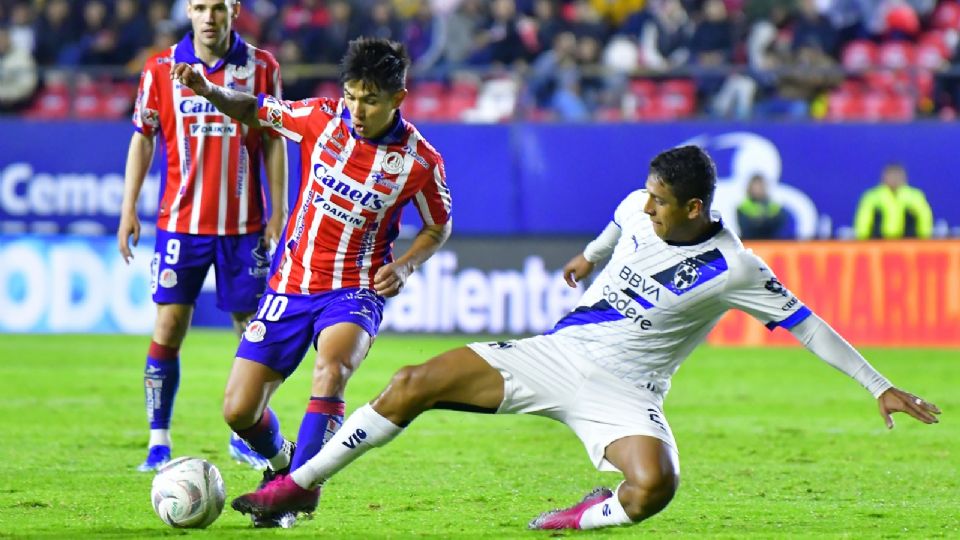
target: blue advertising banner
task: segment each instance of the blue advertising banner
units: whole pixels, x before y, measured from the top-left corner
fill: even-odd
[[[711,152],[717,162],[719,181],[715,207],[734,225],[735,209],[744,196],[749,176],[759,171],[771,183],[773,197],[785,207],[792,219],[792,235],[801,238],[848,237],[859,195],[878,182],[883,165],[894,162],[904,164],[911,183],[925,192],[934,212],[936,236],[960,236],[960,184],[951,175],[960,168],[960,154],[953,149],[954,141],[960,140],[960,126],[950,123],[878,124],[772,124],[672,123],[668,124],[527,124],[493,125],[425,124],[418,127],[443,155],[454,202],[454,218],[456,235],[569,234],[594,234],[603,227],[624,195],[643,185],[650,159],[661,150],[688,142],[702,145]],[[132,128],[124,122],[32,122],[6,119],[0,125],[0,232],[113,234],[117,225],[122,193],[124,164]],[[156,211],[159,189],[158,158],[141,194],[139,209],[148,235]],[[408,208],[403,216],[407,234],[415,232],[418,221],[414,208]],[[291,172],[298,171],[299,151],[290,144]],[[292,177],[293,196],[299,182]]]

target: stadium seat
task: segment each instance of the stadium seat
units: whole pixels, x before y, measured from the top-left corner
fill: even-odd
[[[878,65],[878,53],[876,45],[872,42],[865,40],[856,40],[848,44],[843,50],[841,57],[842,65],[846,71],[855,72],[862,72],[870,69]]]
[[[949,58],[937,44],[928,42],[920,42],[916,48],[916,65],[925,69],[932,70],[940,68]]]
[[[881,120],[892,121],[899,121],[903,122],[913,120],[915,115],[915,107],[914,102],[909,96],[901,95],[884,96],[884,99],[881,103],[879,112]]]
[[[99,119],[106,117],[106,102],[102,97],[96,84],[92,81],[81,79],[76,83],[73,101],[73,116],[80,119]]]
[[[933,28],[943,30],[953,29],[954,30],[960,30],[960,5],[955,1],[949,0],[940,3],[934,11],[931,24]]]
[[[662,106],[670,112],[672,118],[680,118],[692,116],[696,109],[696,87],[692,80],[686,79],[665,80],[660,86],[660,97],[662,102]]]
[[[63,82],[57,81],[47,81],[34,100],[31,105],[24,113],[27,118],[38,119],[62,119],[69,117],[71,103],[69,89]]]
[[[828,104],[827,119],[834,121],[858,120],[864,118],[865,107],[863,94],[850,94],[835,92],[829,95],[828,100]]]
[[[902,70],[907,69],[915,65],[916,59],[916,51],[914,45],[908,42],[898,41],[889,41],[881,44],[878,50],[879,65],[885,68],[897,70]]]
[[[417,83],[411,86],[409,94],[404,102],[405,112],[412,120],[440,120],[445,119],[445,98],[446,90],[443,82],[427,81]]]
[[[104,101],[104,113],[106,118],[118,119],[126,117],[132,110],[134,101],[137,91],[137,87],[128,83],[111,83],[106,85],[102,88],[102,92]]]

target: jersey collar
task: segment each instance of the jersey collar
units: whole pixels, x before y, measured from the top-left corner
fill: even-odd
[[[709,228],[700,236],[692,240],[684,242],[669,241],[665,240],[663,241],[666,243],[673,246],[690,246],[700,244],[709,240],[722,231],[724,227],[722,219],[713,222]]]
[[[351,135],[357,140],[366,141],[375,145],[381,145],[398,144],[402,142],[406,133],[405,122],[399,109],[397,109],[393,126],[382,136],[376,139],[367,139],[357,134],[354,130],[352,124],[352,119],[348,108],[344,105],[341,117],[349,127]]]
[[[194,34],[192,31],[187,33],[178,45],[174,53],[174,58],[176,62],[182,62],[192,64],[200,63],[205,65],[209,72],[215,72],[222,68],[225,64],[242,65],[246,65],[248,60],[246,50],[246,44],[237,32],[232,32],[230,40],[232,44],[225,56],[219,60],[212,66],[208,66],[196,56],[196,52],[194,46]]]

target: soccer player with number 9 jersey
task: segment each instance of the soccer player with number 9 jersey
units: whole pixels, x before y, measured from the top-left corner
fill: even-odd
[[[272,54],[245,43],[231,28],[241,9],[237,0],[188,0],[186,9],[193,29],[178,44],[149,58],[143,71],[133,117],[135,129],[128,152],[121,219],[117,234],[119,251],[127,262],[133,257],[128,243],[137,244],[141,232],[135,205],[159,138],[162,167],[161,197],[156,227],[156,248],[151,262],[153,299],[157,306],[157,316],[144,374],[147,414],[151,429],[148,456],[139,469],[152,472],[171,457],[170,422],[180,377],[179,351],[190,324],[195,303],[210,266],[216,267],[217,307],[230,313],[238,336],[257,307],[269,270],[268,244],[277,241],[286,218],[285,185],[287,169],[285,142],[273,132],[246,126],[217,111],[210,102],[170,78],[171,68],[180,61],[203,71],[208,78],[251,96],[263,92],[280,95],[280,69]],[[266,463],[235,436],[230,445],[231,455],[261,469]],[[260,172],[265,159],[272,213],[265,224],[266,210]]]

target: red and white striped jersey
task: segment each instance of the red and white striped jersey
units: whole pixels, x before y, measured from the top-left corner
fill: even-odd
[[[213,66],[207,66],[196,57],[191,32],[182,41],[148,60],[142,74],[133,119],[136,129],[150,138],[159,133],[161,154],[167,162],[162,167],[161,195],[157,221],[158,229],[181,233],[212,235],[233,235],[261,231],[264,223],[264,192],[260,177],[263,133],[276,134],[250,128],[223,114],[204,98],[197,96],[188,88],[170,79],[170,71],[175,63],[186,62],[202,69],[207,79],[216,84],[250,94],[281,93],[279,65],[270,53],[247,44],[235,32],[232,37],[232,45],[226,56]]]
[[[413,201],[425,225],[444,224],[450,219],[451,203],[441,156],[398,111],[395,125],[383,138],[372,140],[363,138],[353,133],[350,115],[342,99],[315,98],[292,102],[261,94],[258,113],[261,122],[301,145],[301,191],[286,229],[283,256],[269,284],[272,289],[285,294],[310,294],[348,287],[371,288],[376,271],[392,260],[392,243],[399,234],[401,209],[409,201]]]

